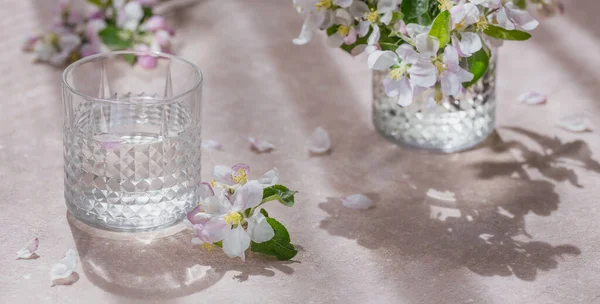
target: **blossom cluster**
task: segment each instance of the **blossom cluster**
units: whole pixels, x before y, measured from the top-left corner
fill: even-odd
[[[86,13],[81,10],[76,9],[70,0],[61,0],[54,21],[47,31],[37,33],[27,38],[23,46],[23,51],[34,52],[36,61],[49,63],[55,66],[63,66],[83,57],[112,50],[129,49],[171,53],[171,43],[175,32],[167,26],[164,17],[153,14],[153,8],[156,4],[157,0],[88,0],[90,10]],[[157,59],[151,56],[138,56],[127,59],[133,64],[137,62],[141,67],[150,69],[156,67]]]
[[[477,82],[487,71],[493,48],[501,45],[503,40],[527,40],[532,36],[527,32],[536,28],[539,22],[526,10],[527,0],[293,0],[297,11],[305,18],[300,35],[292,41],[299,45],[309,42],[314,32],[319,29],[327,31],[327,44],[332,47],[340,47],[354,56],[367,52],[369,69],[389,72],[383,83],[386,95],[397,98],[399,106],[408,106],[415,100],[423,100],[433,103],[439,103],[450,96],[459,97],[464,93],[464,89]],[[544,15],[550,15],[564,10],[562,4],[556,0],[528,0]]]
[[[294,203],[294,196],[296,192],[278,184],[279,178],[279,171],[275,168],[269,171],[257,180],[249,180],[250,167],[245,164],[238,164],[230,168],[226,166],[216,166],[213,171],[214,180],[210,183],[203,183],[198,206],[189,213],[187,218],[192,225],[196,236],[192,241],[210,249],[217,245],[230,257],[239,257],[245,260],[245,252],[250,248],[254,252],[273,256],[281,260],[288,260],[294,257],[297,252],[290,242],[289,234],[283,225],[269,216],[262,206],[271,201],[278,201],[283,204],[291,207]]]

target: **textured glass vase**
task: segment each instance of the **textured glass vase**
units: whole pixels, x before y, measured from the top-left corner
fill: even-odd
[[[189,62],[167,54],[120,51],[87,57],[70,65],[63,74],[64,144],[65,198],[68,209],[78,219],[90,225],[106,229],[122,231],[137,231],[154,229],[178,223],[197,203],[197,194],[200,182],[201,74],[198,68]],[[156,67],[148,69],[128,63],[136,54],[139,60],[156,61]]]
[[[496,60],[492,59],[490,63],[490,67],[487,73],[475,84],[468,88],[462,97],[457,99],[450,97],[439,105],[417,98],[409,107],[402,107],[397,104],[397,98],[386,97],[382,83],[388,72],[373,71],[372,79],[373,87],[373,122],[376,129],[382,136],[399,145],[422,149],[448,153],[462,151],[475,146],[485,140],[494,129],[496,104],[495,95],[495,72]]]

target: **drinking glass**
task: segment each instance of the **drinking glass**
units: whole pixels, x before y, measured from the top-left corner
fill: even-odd
[[[65,198],[68,209],[77,219],[90,225],[110,230],[127,231],[149,230],[169,226],[178,222],[196,205],[200,181],[201,157],[200,151],[202,74],[194,64],[175,56],[161,53],[130,51],[117,51],[92,56],[79,60],[67,67],[63,74],[64,146]],[[156,61],[156,67],[148,69],[130,63],[136,59]]]

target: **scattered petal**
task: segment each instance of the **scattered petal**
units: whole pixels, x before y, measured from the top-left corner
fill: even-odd
[[[248,139],[249,143],[250,141],[251,149],[259,153],[263,153],[272,151],[275,147],[273,144],[267,141],[259,139],[253,137],[249,137]]]
[[[78,253],[72,249],[68,249],[64,257],[56,264],[52,268],[51,272],[52,286],[59,285],[69,285],[74,283],[78,279],[78,275],[74,272],[77,266]]]
[[[443,192],[433,189],[430,188],[427,192],[427,196],[438,200],[450,202],[456,202],[455,194],[453,192],[447,191]]]
[[[547,96],[545,94],[535,91],[529,91],[519,96],[518,101],[524,104],[531,105],[540,105],[545,104],[547,100]]]
[[[35,253],[38,248],[39,244],[39,240],[36,236],[36,238],[32,239],[27,245],[17,252],[17,259],[34,259],[38,257],[39,256]]]
[[[580,133],[585,132],[589,132],[593,131],[592,124],[590,120],[585,116],[581,114],[576,114],[578,115],[566,116],[560,119],[558,123],[558,126],[566,130],[573,132]]]
[[[344,198],[342,198],[342,202],[345,207],[352,209],[357,209],[364,210],[369,208],[373,205],[373,201],[369,198],[366,196],[362,194],[355,194]]]
[[[22,277],[25,279],[30,279],[32,275],[31,274],[27,274]]]
[[[207,139],[201,141],[201,148],[208,151],[217,151],[222,150],[223,146],[221,143],[215,140]]]
[[[327,131],[321,127],[317,127],[311,136],[310,141],[308,146],[308,150],[313,153],[320,154],[328,152],[331,148],[331,143],[329,135]]]

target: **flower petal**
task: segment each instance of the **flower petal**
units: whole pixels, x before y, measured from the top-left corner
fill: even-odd
[[[366,196],[362,194],[355,194],[344,198],[342,198],[342,202],[345,207],[352,209],[363,209],[361,210],[367,209],[373,206],[373,201],[369,198]]]
[[[351,50],[350,54],[354,57],[359,55],[365,51],[367,47],[367,45],[363,44],[359,45],[357,45]]]
[[[409,79],[405,77],[401,80],[400,81],[400,85],[397,104],[403,107],[405,107],[411,105],[414,99],[412,86]]]
[[[370,11],[368,6],[365,2],[361,1],[353,1],[348,10],[349,10],[350,14],[355,18],[359,18],[364,17],[364,15]]]
[[[456,72],[459,67],[459,57],[456,49],[452,46],[448,45],[444,50],[443,59],[444,63],[449,71],[452,72]]]
[[[255,212],[255,214],[248,219],[248,231],[250,235],[251,240],[257,243],[265,242],[270,240],[274,237],[275,233],[271,225],[267,222],[267,218],[259,212]]]
[[[382,51],[378,50],[370,54],[368,58],[368,65],[370,69],[384,71],[382,70],[386,70],[392,66],[398,64],[398,55],[391,51]]]
[[[426,194],[430,197],[438,200],[450,202],[456,202],[455,194],[454,193],[449,191],[443,192],[433,189],[429,188]]]
[[[279,180],[279,171],[277,168],[273,168],[273,169],[267,172],[260,178],[258,180],[259,183],[265,186],[271,186],[277,184]]]
[[[248,139],[249,143],[250,141],[251,149],[259,153],[263,153],[272,151],[275,147],[273,144],[267,141],[259,139],[253,137],[249,137]]]
[[[32,239],[27,245],[17,252],[17,259],[33,259],[38,257],[39,256],[35,253],[38,248],[39,244],[39,240],[36,236],[36,238]]]
[[[581,114],[573,115],[563,117],[558,121],[558,126],[568,131],[577,133],[588,132],[593,131],[592,123],[585,115]]]
[[[414,39],[415,38],[419,35],[424,33],[428,33],[430,29],[430,27],[412,23],[406,25],[406,29],[407,33],[410,37]]]
[[[213,176],[217,181],[228,185],[232,185],[234,182],[231,176],[232,172],[233,173],[231,168],[226,166],[218,165],[216,165],[213,170]]]
[[[450,71],[446,71],[442,73],[441,78],[441,86],[442,92],[446,95],[450,95],[454,96],[458,94],[460,92],[461,84],[456,74]]]
[[[439,49],[440,43],[438,39],[432,36],[427,33],[422,33],[424,34],[419,34],[416,38],[416,46],[419,53],[424,56],[429,57],[435,57]]]
[[[317,127],[311,136],[308,148],[310,152],[319,154],[321,153],[325,153],[329,151],[331,147],[331,141],[329,135],[327,131],[321,127]]]
[[[413,84],[416,85],[427,88],[431,87],[437,82],[437,78],[438,74],[436,67],[428,60],[420,59],[417,63],[412,65],[409,69],[410,78]]]
[[[357,32],[359,37],[361,37],[361,38],[367,35],[370,29],[370,22],[366,21],[361,21],[358,25],[358,30]],[[362,3],[361,1],[360,3]]]
[[[201,141],[201,148],[208,151],[215,151],[222,150],[223,146],[221,143],[215,140],[207,139],[205,139]]]
[[[76,269],[77,265],[78,254],[72,249],[68,249],[65,255],[57,264],[53,265],[51,272],[51,280],[54,281],[61,279],[65,279],[71,276]]]
[[[231,229],[230,225],[229,225],[222,219],[214,219],[202,225],[201,229],[196,231],[198,236],[201,240],[205,240],[209,243],[214,243],[223,240],[229,233]]]
[[[242,163],[238,163],[232,167],[232,177],[236,177],[238,176],[240,171],[241,171],[246,174],[247,177],[250,173],[250,166],[246,164]]]
[[[453,47],[457,49],[459,54],[463,57],[469,57],[481,49],[483,45],[480,36],[476,33],[464,32],[460,40],[454,37],[453,36],[452,43]]]
[[[371,34],[367,40],[367,43],[370,45],[374,45],[378,43],[380,38],[380,29],[378,25],[374,24],[372,26],[372,30]]]
[[[419,56],[419,55],[411,45],[407,44],[403,44],[396,49],[396,52],[399,56],[402,61],[407,64],[414,64],[418,62]]]
[[[520,28],[524,30],[529,31],[534,30],[540,24],[528,11],[519,9],[513,2],[509,2],[505,4],[506,12],[508,18],[512,21]]]
[[[248,208],[252,208],[257,206],[261,203],[263,196],[263,187],[257,180],[253,180],[248,182],[238,189],[235,193],[235,200],[233,206],[233,210],[239,212],[246,210]]]
[[[325,18],[325,14],[319,14],[310,9],[305,9],[307,12],[304,17],[305,17],[304,22],[299,35],[297,38],[293,39],[293,43],[297,45],[302,45],[308,43],[312,38],[313,34],[319,27],[323,22]]]
[[[343,40],[344,40],[344,44],[349,45],[351,45],[355,43],[357,39],[357,32],[355,28],[353,27],[351,27],[348,34]]]
[[[334,4],[341,7],[346,8],[350,7],[350,6],[353,2],[353,0],[334,0]]]
[[[518,97],[518,101],[525,104],[530,105],[541,105],[546,103],[547,101],[547,96],[544,94],[540,92],[536,91],[529,91],[527,92],[522,94]]]
[[[328,36],[326,42],[328,47],[334,48],[338,48],[344,44],[344,39],[339,33],[335,33],[334,35]]]
[[[251,239],[247,231],[246,231],[240,226],[230,230],[228,234],[223,240],[223,250],[228,256],[233,257],[242,257],[245,251],[249,248]]]

